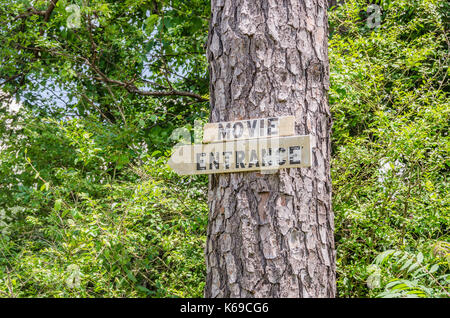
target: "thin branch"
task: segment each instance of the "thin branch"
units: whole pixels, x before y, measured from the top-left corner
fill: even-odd
[[[34,8],[35,7],[31,7],[27,9],[26,12],[24,12],[15,17],[14,20],[22,19],[27,18],[33,15],[45,16],[45,12],[47,11],[40,11]]]
[[[7,285],[9,293],[10,298],[15,298],[15,294],[14,294],[12,285],[11,280],[10,273],[9,269],[6,270],[7,274]]]
[[[86,94],[82,93],[81,96],[90,104],[95,108],[97,109],[97,110],[102,116],[103,117],[111,124],[112,124],[111,120],[102,112],[100,108],[95,105],[95,104]]]
[[[185,91],[181,91],[173,89],[166,91],[148,91],[142,90],[138,88],[131,82],[124,82],[112,79],[109,78],[94,65],[89,62],[90,61],[85,60],[89,65],[100,77],[95,77],[97,80],[116,85],[120,86],[124,88],[129,92],[144,96],[164,97],[165,96],[182,96],[194,98],[201,102],[209,100],[204,98],[200,95],[195,93]]]
[[[97,44],[96,45],[92,36],[92,33],[88,32],[90,36],[91,48],[93,54],[92,56],[93,60],[91,62],[89,59],[82,56],[73,56],[72,58],[81,60],[85,63],[98,75],[95,79],[108,84],[113,84],[125,88],[130,93],[146,96],[160,97],[173,96],[181,96],[193,98],[200,102],[205,102],[209,100],[200,95],[192,92],[176,90],[172,87],[163,91],[149,91],[140,89],[134,84],[134,80],[130,81],[121,81],[112,79],[107,76],[95,65]],[[50,5],[46,11],[38,11],[33,7],[29,8],[27,12],[17,17],[23,17],[23,15],[29,16],[35,14],[46,16],[49,16],[55,7],[57,0],[51,0]],[[62,56],[71,57],[68,55],[54,49],[45,49],[41,47],[24,47],[19,44],[18,47],[36,52],[47,52],[55,56],[61,55]],[[90,26],[88,23],[88,29]],[[123,111],[120,108],[119,111]]]
[[[21,73],[19,74],[5,78],[3,82],[1,84],[0,82],[0,86],[2,86],[9,82],[10,82],[16,79],[17,78],[21,77],[25,74]]]

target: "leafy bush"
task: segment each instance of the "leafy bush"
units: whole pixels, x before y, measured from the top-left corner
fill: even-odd
[[[449,195],[448,190],[449,154],[448,49],[448,3],[443,1],[400,1],[378,2],[383,12],[379,28],[369,28],[364,16],[367,6],[366,1],[349,1],[330,12],[330,56],[331,78],[330,100],[334,118],[332,163],[333,203],[335,214],[338,273],[338,292],[341,297],[364,297],[377,295],[365,285],[368,277],[371,283],[376,275],[386,278],[403,277],[403,284],[409,279],[411,291],[394,281],[387,285],[388,292],[383,296],[400,296],[390,291],[395,287],[410,292],[417,291],[412,283],[430,287],[434,292],[423,290],[421,296],[434,297],[447,296],[434,279],[425,282],[427,275],[417,281],[417,269],[409,278],[401,276],[405,269],[392,267],[391,272],[379,271],[377,263],[368,267],[380,252],[394,250],[393,258],[410,252],[417,256],[428,255],[424,262],[434,265],[433,255],[425,253],[424,246],[442,241],[449,241]],[[441,275],[448,273],[448,264],[440,264]]]
[[[376,257],[373,265],[369,266],[370,270],[370,275],[367,280],[367,284],[369,288],[376,290],[381,288],[380,280],[383,280],[384,291],[376,295],[376,297],[434,297],[450,297],[448,286],[450,282],[450,275],[447,270],[450,263],[450,244],[443,242],[438,242],[432,251],[424,255],[421,251],[416,254],[407,251],[397,250],[388,250],[381,253]]]
[[[114,170],[108,169],[108,164],[121,155],[117,153],[121,145],[103,144],[111,132],[106,129],[98,130],[93,134],[92,126],[76,119],[64,122],[28,118],[32,123],[14,122],[19,126],[32,127],[28,134],[26,128],[20,139],[3,150],[0,156],[3,169],[1,179],[8,180],[7,164],[18,172],[15,176],[15,186],[0,194],[9,196],[9,207],[2,208],[0,228],[0,286],[3,296],[26,297],[201,297],[203,292],[205,270],[203,256],[207,215],[207,207],[204,196],[205,179],[179,178],[165,164],[165,156],[158,159],[144,156],[139,166],[130,163]]]

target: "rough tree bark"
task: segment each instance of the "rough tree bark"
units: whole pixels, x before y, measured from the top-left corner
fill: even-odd
[[[204,297],[335,297],[334,217],[331,207],[330,147],[331,118],[327,96],[329,85],[329,66],[327,48],[327,0],[211,0],[212,12],[207,52],[210,65],[211,122],[225,121],[286,115],[294,115],[296,119],[296,134],[314,134],[316,143],[313,147],[312,168],[282,169],[274,174],[248,173],[219,174],[210,176],[209,189],[209,206],[210,210],[206,249],[207,279]]]

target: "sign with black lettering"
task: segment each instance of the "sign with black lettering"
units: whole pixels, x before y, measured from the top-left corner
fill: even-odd
[[[310,167],[311,163],[311,148],[312,138],[309,134],[304,136],[297,136],[262,138],[246,140],[238,140],[223,142],[216,142],[205,144],[188,145],[176,147],[168,163],[171,168],[181,175],[208,174],[271,170],[285,168]]]
[[[203,132],[203,143],[207,143],[211,142],[237,140],[252,139],[264,137],[269,137],[290,136],[295,134],[295,120],[294,116],[285,116],[283,117],[264,118],[258,119],[252,119],[229,122],[209,123],[205,125]]]

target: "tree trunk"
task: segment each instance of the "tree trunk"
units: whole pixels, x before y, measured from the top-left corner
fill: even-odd
[[[334,297],[336,292],[335,280],[334,220],[331,204],[330,149],[331,117],[328,104],[327,93],[329,86],[329,66],[327,48],[327,0],[211,0],[212,12],[207,52],[210,65],[211,122],[227,121],[287,115],[294,115],[296,134],[310,134],[315,136],[311,168],[282,169],[273,174],[248,173],[217,174],[209,177],[209,219],[206,250],[207,278],[204,297]]]

